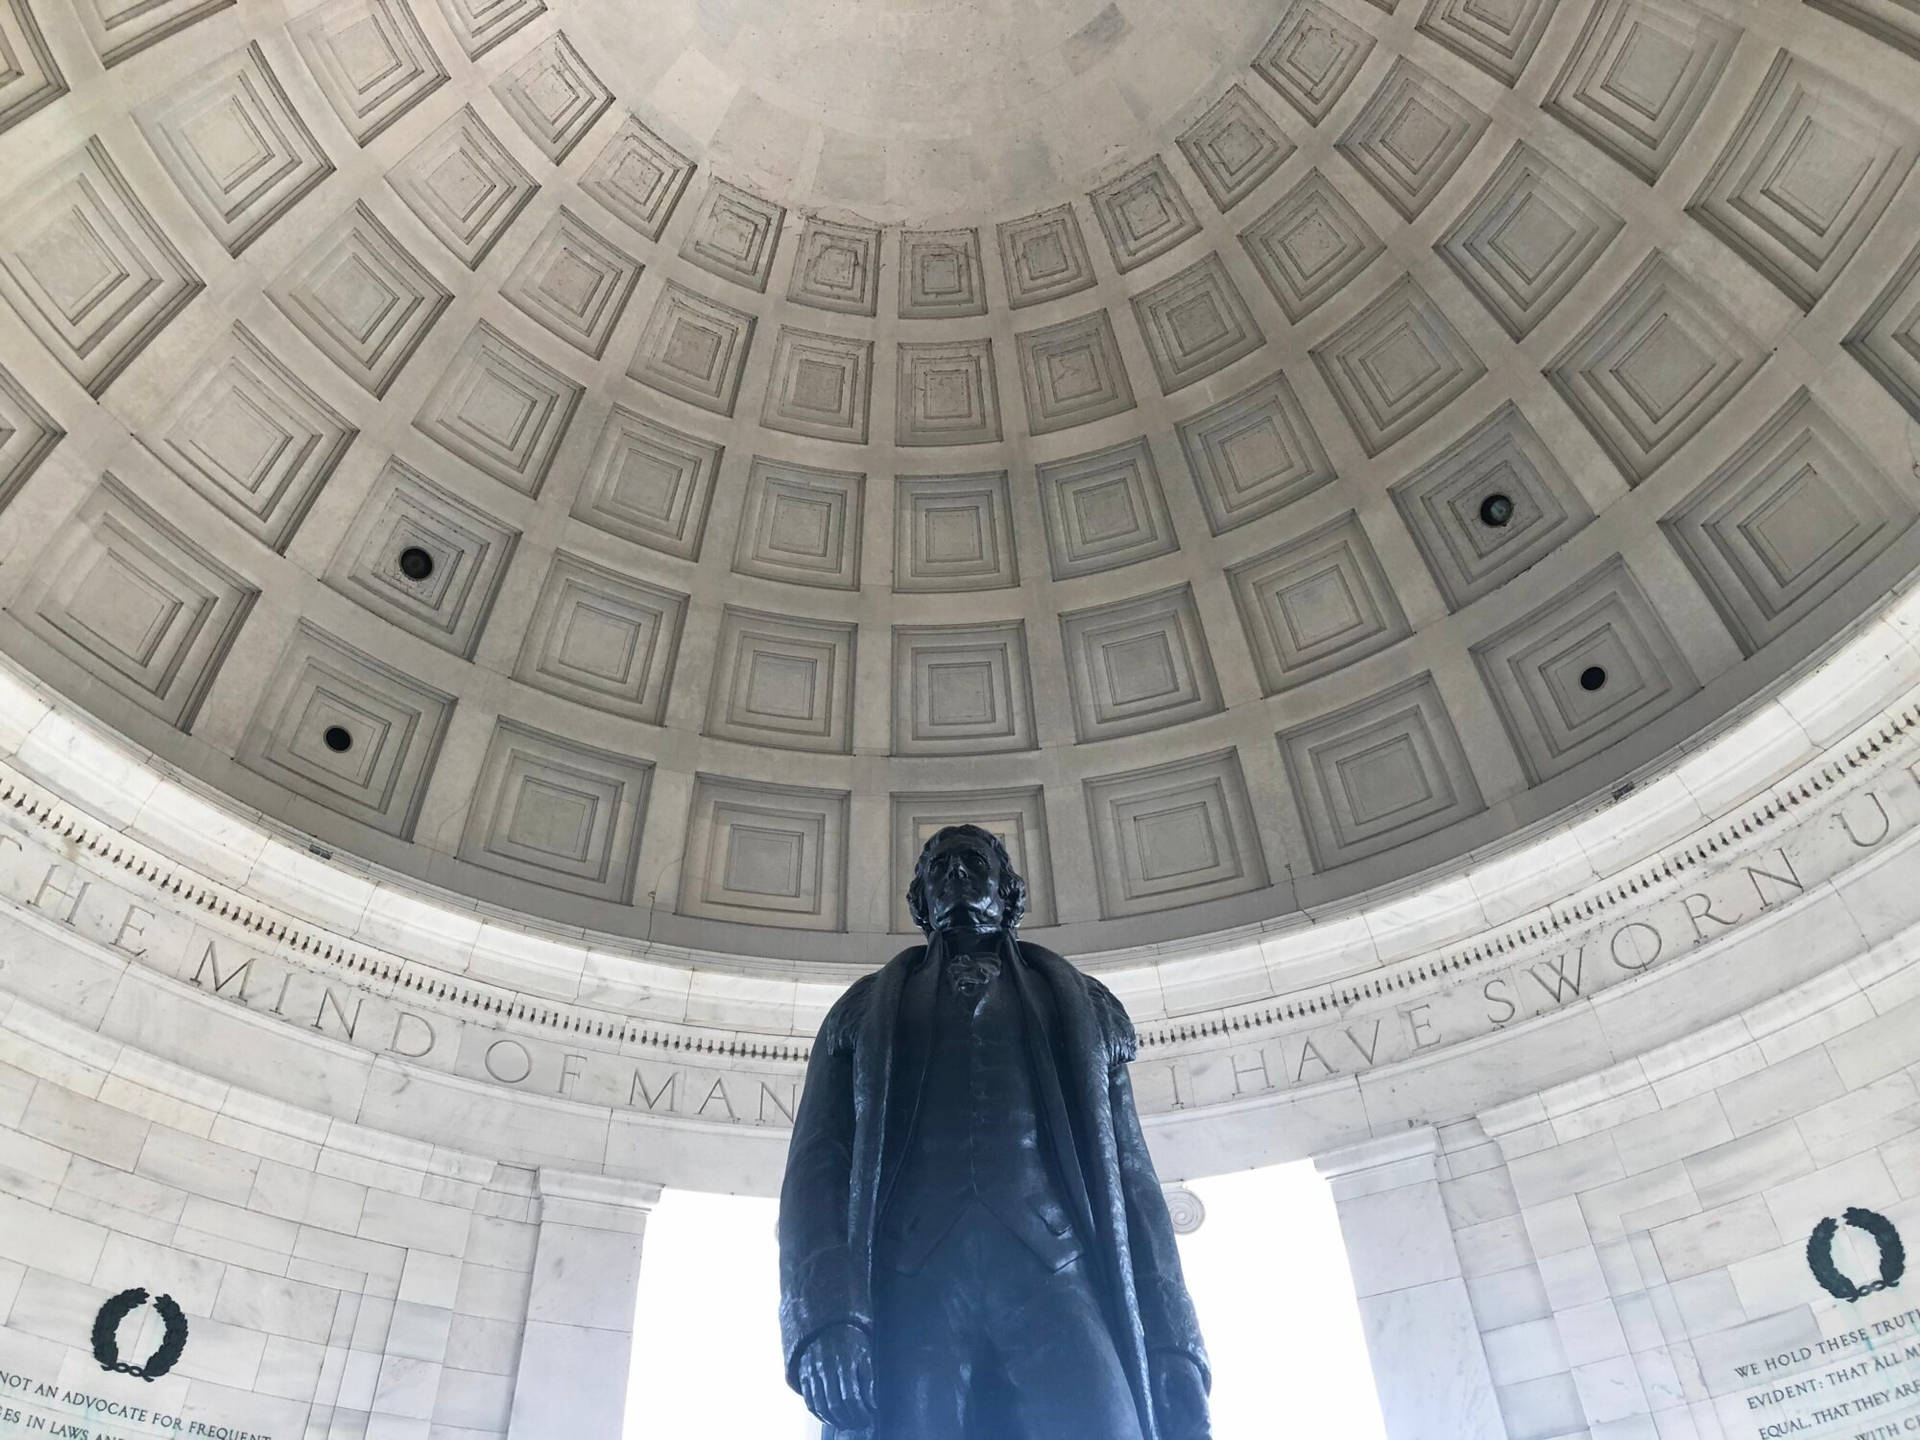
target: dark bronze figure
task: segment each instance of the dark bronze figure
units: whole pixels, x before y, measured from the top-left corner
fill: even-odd
[[[1124,1008],[1107,988],[1049,950],[1015,938],[1027,891],[997,837],[972,825],[943,829],[924,846],[907,898],[927,939],[853,985],[828,1014],[813,1049],[780,1199],[781,1317],[788,1379],[836,1440],[1208,1440],[1208,1363],[1127,1075],[1137,1042]]]

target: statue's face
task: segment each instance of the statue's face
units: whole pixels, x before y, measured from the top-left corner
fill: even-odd
[[[926,909],[930,927],[935,930],[1000,928],[1004,920],[1001,865],[990,848],[969,837],[959,836],[941,842],[923,858],[922,867]]]

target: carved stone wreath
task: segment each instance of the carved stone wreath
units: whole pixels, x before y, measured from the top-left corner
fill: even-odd
[[[1904,1246],[1896,1227],[1884,1215],[1859,1207],[1849,1207],[1843,1213],[1843,1222],[1862,1231],[1875,1240],[1879,1253],[1879,1279],[1860,1286],[1838,1270],[1833,1257],[1833,1246],[1840,1222],[1831,1217],[1823,1218],[1813,1229],[1807,1243],[1807,1262],[1812,1273],[1825,1290],[1837,1298],[1851,1302],[1898,1284],[1904,1274],[1905,1262]]]
[[[144,1288],[135,1287],[123,1291],[106,1301],[97,1313],[91,1336],[93,1356],[105,1371],[130,1375],[150,1383],[169,1372],[183,1352],[188,1338],[187,1319],[172,1297],[163,1293],[152,1298],[163,1325],[163,1336],[158,1346],[142,1365],[129,1364],[120,1360],[116,1332],[124,1319],[147,1302],[149,1295]]]

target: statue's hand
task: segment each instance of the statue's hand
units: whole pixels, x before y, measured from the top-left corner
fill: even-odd
[[[1158,1351],[1150,1353],[1150,1387],[1157,1431],[1162,1440],[1211,1440],[1206,1384],[1196,1363],[1186,1354]]]
[[[874,1425],[874,1373],[870,1339],[865,1332],[850,1324],[841,1324],[825,1329],[809,1343],[801,1358],[798,1370],[802,1398],[815,1417],[839,1430],[864,1431]]]

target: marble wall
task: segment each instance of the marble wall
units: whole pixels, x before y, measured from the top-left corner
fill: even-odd
[[[1867,1289],[1920,1230],[1920,939],[1909,933],[1739,1016],[1582,1079],[1438,1128],[1426,1127],[1327,1157],[1394,1440],[1432,1435],[1435,1408],[1459,1421],[1444,1433],[1526,1440],[1763,1440],[1792,1435],[1892,1436],[1920,1431],[1920,1348],[1907,1352],[1919,1314],[1911,1281],[1857,1296],[1834,1293],[1815,1270],[1826,1255],[1840,1285]],[[1907,1239],[1887,1246],[1872,1237],[1875,1216]],[[1488,1397],[1498,1406],[1491,1420],[1472,1408]]]
[[[107,1042],[23,1001],[0,996],[0,1432],[82,1425],[98,1436],[203,1435],[213,1440],[430,1437],[435,1440],[618,1435],[641,1230],[656,1189],[514,1166],[340,1122],[229,1086]],[[143,1367],[166,1340],[161,1295],[175,1303],[188,1331],[175,1365],[153,1380],[102,1369],[95,1318],[112,1297],[137,1287],[153,1297],[118,1325],[114,1356]],[[586,1387],[566,1384],[581,1363],[611,1367]]]
[[[528,926],[324,854],[183,784],[163,766],[0,670],[0,1434],[44,1419],[50,1434],[264,1440],[613,1440],[620,1432],[633,1301],[647,1216],[661,1185],[766,1193],[776,1181],[808,1037],[838,982],[800,966],[778,973]],[[1857,1296],[1893,1253],[1871,1226],[1913,1231],[1920,1058],[1910,1010],[1920,999],[1920,601],[1907,600],[1722,738],[1611,803],[1411,893],[1196,951],[1083,957],[1122,993],[1142,1030],[1136,1082],[1163,1177],[1192,1177],[1314,1153],[1332,1180],[1392,1440],[1769,1440],[1801,1434],[1881,1437],[1854,1406],[1920,1425],[1919,1351],[1855,1354],[1919,1321],[1900,1282]],[[103,1304],[138,1287],[156,1297],[114,1329],[121,1362],[142,1366],[167,1335],[158,1295],[177,1305],[192,1333],[177,1362],[153,1382],[100,1366],[93,1332]]]
[[[1319,1157],[1335,1193],[1392,1440],[1763,1440],[1786,1435],[1880,1435],[1840,1410],[1884,1394],[1895,1425],[1920,1403],[1896,1393],[1916,1360],[1893,1343],[1914,1321],[1909,1284],[1850,1299],[1824,1288],[1808,1257],[1820,1223],[1860,1211],[1920,1237],[1920,930],[1905,929],[1730,1017],[1578,1079],[1442,1124],[1405,1127]],[[107,1434],[220,1433],[274,1437],[417,1436],[425,1440],[617,1436],[644,1220],[659,1188],[636,1180],[488,1159],[328,1117],[167,1062],[0,991],[0,1413],[72,1421],[99,1400],[156,1417]],[[110,1297],[135,1286],[178,1300],[192,1333],[176,1367],[152,1384],[103,1371],[89,1344],[96,1314]],[[1885,1253],[1859,1225],[1840,1223],[1827,1246],[1840,1277],[1869,1284]],[[151,1306],[119,1327],[120,1358],[140,1363],[164,1329]],[[6,957],[49,973],[80,959],[48,942]],[[1903,846],[1874,867],[1891,883],[1910,857]],[[1795,931],[1774,929],[1773,954]]]
[[[1880,1395],[1896,1426],[1916,1402],[1897,1393],[1914,1360],[1896,1343],[1912,1325],[1910,1284],[1849,1300],[1824,1289],[1808,1258],[1820,1222],[1860,1210],[1920,1237],[1920,936],[1907,934],[1721,1023],[1574,1082],[1443,1125],[1415,1127],[1319,1157],[1335,1193],[1392,1440],[1765,1440],[1769,1436],[1883,1433],[1836,1410]],[[505,1164],[351,1125],[208,1079],[85,1031],[24,1000],[0,996],[0,1413],[81,1422],[98,1399],[155,1417],[108,1434],[167,1434],[163,1417],[270,1437],[415,1436],[437,1440],[618,1435],[632,1302],[647,1211],[659,1190],[637,1182]],[[192,1337],[172,1372],[151,1384],[103,1371],[89,1345],[96,1314],[111,1296],[135,1286],[176,1299]],[[1859,1226],[1841,1223],[1828,1248],[1840,1277],[1870,1284],[1884,1255]],[[164,1329],[150,1306],[119,1328],[121,1359],[141,1363]]]

